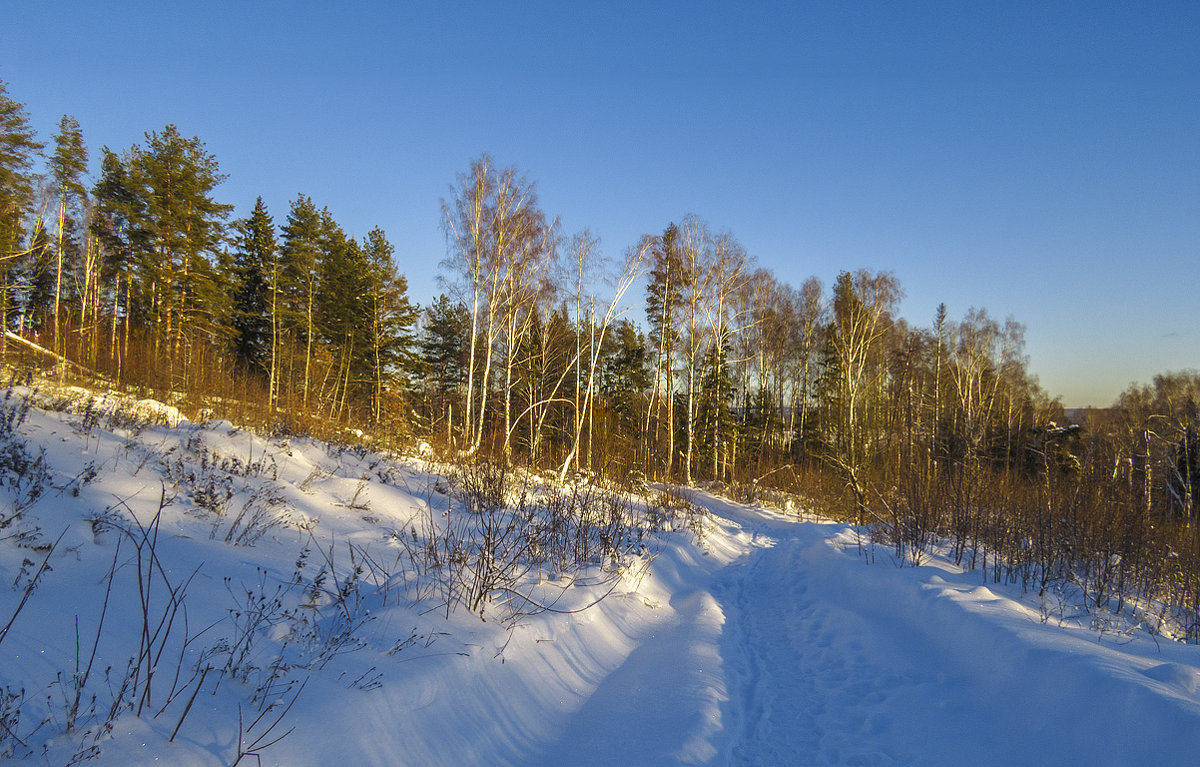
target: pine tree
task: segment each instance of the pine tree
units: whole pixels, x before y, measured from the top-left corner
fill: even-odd
[[[321,211],[317,267],[318,275],[317,289],[313,299],[313,331],[331,357],[333,376],[331,385],[322,384],[321,396],[327,400],[330,417],[339,417],[345,412],[351,388],[364,383],[369,353],[367,337],[371,321],[368,303],[370,276],[365,254],[357,241],[348,237],[326,209]]]
[[[219,303],[211,260],[223,241],[225,229],[224,221],[233,206],[214,201],[212,191],[224,179],[215,158],[197,137],[184,138],[174,125],[167,125],[162,132],[147,132],[145,149],[135,148],[132,153],[131,185],[144,200],[142,211],[152,258],[141,265],[150,285],[156,348],[166,352],[173,366],[176,359],[182,359],[187,370],[187,359],[180,356],[186,337],[211,335],[215,325],[214,309]]]
[[[15,307],[12,292],[12,277],[18,260],[29,253],[23,249],[25,219],[32,205],[33,193],[30,170],[42,146],[36,139],[23,105],[9,97],[6,83],[0,79],[0,259],[4,260],[0,268],[0,317],[4,318],[5,327],[0,330],[0,360],[7,349],[7,340],[2,331],[7,330]],[[34,225],[35,233],[40,227],[40,221]]]
[[[102,151],[101,176],[92,190],[94,205],[90,228],[99,246],[103,279],[111,285],[110,330],[109,355],[116,364],[115,377],[118,383],[122,382],[132,320],[136,316],[143,322],[149,322],[147,301],[138,301],[134,291],[139,265],[145,261],[149,248],[149,233],[146,228],[145,198],[136,187],[130,175],[130,162],[105,147]],[[123,332],[117,333],[120,324]]]
[[[668,479],[673,472],[674,445],[674,355],[679,336],[675,324],[682,297],[682,263],[678,246],[678,227],[670,223],[651,251],[651,269],[646,295],[646,314],[650,332],[649,344],[656,357],[650,406],[647,410],[647,434],[659,397],[659,386],[665,386],[666,390],[662,397],[667,409],[667,450],[665,471]]]
[[[387,391],[397,392],[401,386],[403,373],[413,371],[415,338],[414,329],[419,311],[409,300],[407,293],[407,282],[404,276],[397,273],[394,261],[394,248],[387,239],[382,229],[374,228],[368,233],[364,248],[369,270],[368,301],[370,311],[369,346],[371,354],[369,361],[372,385],[372,420],[377,423],[382,420],[384,395]]]
[[[512,426],[512,444],[524,447],[531,462],[536,462],[537,457],[534,453],[537,424],[541,400],[546,396],[547,386],[545,359],[541,353],[546,341],[546,329],[541,310],[536,304],[530,310],[526,332],[518,339],[513,370],[512,399],[517,416]]]
[[[54,137],[55,149],[47,163],[58,197],[56,256],[53,307],[54,350],[59,353],[63,352],[62,335],[62,303],[65,251],[69,236],[67,230],[74,222],[70,209],[75,204],[81,205],[87,193],[81,179],[86,170],[87,154],[79,124],[74,117],[65,114],[59,122],[59,133]]]
[[[296,344],[303,348],[302,376],[302,401],[307,408],[310,390],[310,376],[315,329],[314,310],[317,292],[318,266],[322,244],[321,214],[308,196],[300,195],[292,202],[287,219],[281,230],[279,296],[279,318],[280,334],[284,342],[282,352],[288,356],[288,389],[294,388]]]
[[[577,376],[580,368],[575,364],[577,328],[570,318],[568,310],[564,303],[546,320],[539,356],[539,365],[543,371],[542,398],[545,404],[541,406],[538,424],[534,439],[535,445],[534,455],[540,454],[542,440],[547,442],[546,451],[571,448],[574,429],[574,404],[562,394],[580,386]]]

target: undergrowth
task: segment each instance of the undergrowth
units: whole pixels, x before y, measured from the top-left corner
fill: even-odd
[[[88,600],[99,607],[92,619],[75,618],[75,659],[37,689],[4,680],[0,687],[0,758],[69,753],[70,764],[97,756],[122,716],[153,722],[171,741],[186,729],[198,698],[235,702],[225,715],[237,728],[229,763],[253,761],[290,731],[285,719],[313,674],[329,673],[338,658],[373,647],[385,658],[432,642],[443,633],[426,629],[380,638],[369,628],[381,610],[397,607],[449,617],[459,609],[509,627],[539,611],[588,609],[654,558],[657,536],[670,530],[703,537],[704,513],[675,488],[637,493],[578,481],[559,483],[491,461],[445,467],[441,473],[416,472],[359,444],[325,444],[314,459],[309,438],[247,436],[247,453],[231,454],[227,438],[239,431],[226,422],[166,428],[154,409],[114,398],[86,401],[10,389],[0,405],[0,481],[7,503],[0,511],[0,544],[26,551],[11,588],[19,598],[0,634],[0,644],[48,578],[62,577],[54,566],[83,556],[82,545],[110,548],[108,571]],[[172,529],[200,524],[213,544],[237,547],[298,545],[291,573],[259,565],[250,580],[223,574],[224,616],[215,622],[197,623],[193,585],[214,575],[167,560],[165,528],[169,511]],[[41,533],[38,501],[56,490],[55,503],[71,503],[107,472],[121,467],[140,482],[157,480],[157,506],[147,519],[121,497],[84,515],[91,541],[63,553]],[[85,461],[80,472],[62,479],[21,432],[34,407],[51,406],[91,451],[107,439],[107,458]],[[288,493],[315,494],[328,482],[349,483],[353,490],[336,503],[377,531],[377,544],[320,535],[319,521],[293,509]],[[372,506],[374,487],[402,487],[418,505],[403,524]],[[337,675],[344,685],[369,692],[383,684],[386,666]],[[283,470],[302,458],[314,460],[307,477],[289,489]]]

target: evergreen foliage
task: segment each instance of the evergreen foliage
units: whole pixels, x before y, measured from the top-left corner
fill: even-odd
[[[931,328],[913,328],[895,315],[901,287],[887,272],[842,272],[827,297],[815,277],[795,289],[758,270],[730,233],[715,234],[695,215],[640,239],[619,274],[600,274],[599,242],[585,232],[566,245],[577,271],[560,270],[558,222],[540,209],[534,183],[485,155],[473,161],[443,206],[451,288],[422,311],[410,301],[395,247],[379,227],[354,237],[307,195],[296,196],[278,233],[261,197],[246,218],[226,226],[231,207],[216,198],[223,175],[204,143],[170,125],[121,152],[101,149],[96,184],[86,189],[87,151],[78,122],[64,115],[45,159],[25,111],[0,84],[0,347],[6,364],[52,367],[200,408],[230,411],[268,427],[343,436],[348,428],[384,441],[420,438],[453,455],[626,478],[721,482],[755,493],[771,486],[798,493],[816,509],[885,525],[900,551],[920,551],[931,534],[947,537],[961,562],[983,553],[1029,567],[1045,539],[1108,549],[1124,563],[1162,568],[1164,550],[1200,559],[1194,536],[1200,475],[1200,385],[1194,373],[1168,374],[1126,392],[1111,409],[1067,417],[1027,372],[1022,326],[971,308],[956,322],[939,306]],[[645,281],[644,306],[603,308],[602,277]],[[1161,598],[1200,601],[1200,568],[1173,573]]]
[[[142,289],[157,344],[165,344],[173,358],[184,350],[184,342],[215,336],[217,308],[220,304],[212,261],[223,244],[226,229],[224,221],[234,206],[214,200],[213,191],[223,179],[216,159],[197,137],[185,138],[174,125],[168,125],[160,132],[147,132],[145,146],[132,148],[129,178],[144,203],[140,210],[143,220],[138,228],[147,233],[141,265]]]
[[[31,223],[27,220],[33,205],[33,185],[30,171],[43,145],[37,140],[24,106],[9,95],[7,82],[0,80],[0,260],[0,316],[8,321],[15,315],[17,303],[13,292],[18,275],[19,262],[31,253],[23,247],[28,228],[32,230],[32,236],[36,238],[44,223],[38,214]],[[7,350],[7,339],[0,339],[0,352]]]
[[[368,330],[369,368],[373,383],[373,420],[377,422],[383,417],[385,392],[407,392],[410,387],[408,376],[417,370],[417,357],[414,350],[416,325],[420,312],[419,307],[411,302],[407,294],[407,280],[397,269],[394,259],[395,248],[388,240],[383,230],[377,227],[368,233],[364,246],[369,278],[366,297],[371,324]]]
[[[235,359],[240,363],[260,372],[268,372],[271,362],[272,327],[271,308],[271,283],[277,247],[273,222],[260,196],[249,217],[234,223],[237,238],[230,269],[232,307],[229,322],[232,332],[232,348]]]
[[[19,255],[21,238],[24,232],[25,218],[33,201],[33,187],[29,173],[43,145],[35,139],[36,134],[30,124],[24,105],[12,99],[8,92],[8,84],[0,79],[0,248],[0,253],[7,259]]]
[[[617,324],[606,343],[600,386],[601,392],[608,397],[618,425],[623,432],[637,435],[650,384],[650,374],[647,368],[647,351],[645,337],[630,321],[624,320]]]

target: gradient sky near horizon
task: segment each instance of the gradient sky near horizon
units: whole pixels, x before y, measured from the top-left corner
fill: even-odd
[[[795,286],[814,274],[828,286],[840,271],[862,268],[893,271],[907,293],[900,311],[912,324],[929,325],[940,302],[958,319],[974,306],[1025,323],[1030,370],[1068,406],[1106,406],[1128,385],[1167,371],[1200,368],[1200,2],[1013,2],[495,2],[160,2],[7,3],[0,11],[0,75],[47,142],[64,112],[79,118],[96,167],[101,145],[123,149],[170,122],[205,141],[228,177],[216,193],[244,216],[260,194],[279,224],[297,193],[310,195],[356,237],[380,225],[393,242],[413,299],[426,304],[440,289],[435,275],[446,252],[438,203],[472,159],[485,151],[536,181],[543,210],[559,217],[567,235],[588,226],[611,257],[690,212],[733,232],[759,264]]]

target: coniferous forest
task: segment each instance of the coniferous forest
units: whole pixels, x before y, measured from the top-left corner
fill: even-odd
[[[307,434],[401,451],[422,450],[452,461],[500,464],[608,483],[707,484],[736,498],[780,499],[867,526],[901,558],[917,562],[932,545],[949,547],[954,561],[1039,592],[1064,581],[1076,584],[1098,608],[1152,600],[1186,623],[1189,639],[1200,642],[1200,529],[1195,495],[1200,478],[1200,374],[1164,373],[1126,391],[1108,408],[1068,413],[1027,371],[1022,325],[975,308],[956,318],[939,305],[922,324],[900,318],[901,281],[891,273],[846,269],[829,286],[814,277],[795,287],[758,268],[734,235],[690,214],[664,223],[614,258],[604,258],[591,232],[564,233],[552,212],[542,209],[533,180],[483,154],[468,164],[442,201],[444,293],[421,306],[409,296],[403,272],[433,264],[398,264],[385,231],[346,232],[313,189],[273,212],[259,199],[243,220],[220,195],[221,165],[202,140],[167,124],[123,149],[89,147],[80,124],[64,115],[53,137],[37,136],[23,105],[0,83],[0,309],[4,322],[0,361],[14,380],[33,372],[161,399],[199,416],[221,417],[273,433]]]

